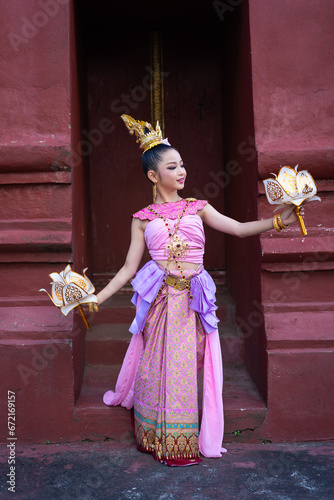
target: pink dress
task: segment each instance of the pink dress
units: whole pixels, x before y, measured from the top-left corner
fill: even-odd
[[[145,240],[152,259],[137,274],[132,283],[135,292],[132,301],[136,306],[136,316],[130,327],[133,336],[119,375],[115,392],[109,391],[103,396],[106,405],[121,405],[131,409],[134,405],[135,436],[138,448],[143,451],[151,452],[156,459],[168,465],[189,465],[200,462],[200,453],[207,457],[220,457],[225,450],[221,447],[224,427],[222,397],[222,362],[215,310],[215,286],[211,277],[203,268],[203,259],[205,239],[202,220],[196,213],[208,202],[200,200],[192,200],[180,221],[177,235],[188,243],[188,251],[182,260],[199,264],[196,270],[186,270],[182,273],[191,282],[190,290],[179,290],[165,282],[165,271],[154,261],[167,260],[166,247],[169,237],[165,222],[150,211],[147,207],[133,215],[143,220],[149,220],[145,230]],[[167,218],[172,232],[179,216],[185,206],[186,200],[178,202],[152,206],[154,210]],[[199,431],[197,376],[204,365],[204,376],[201,429]],[[170,274],[174,277],[181,277],[181,272],[172,270]]]

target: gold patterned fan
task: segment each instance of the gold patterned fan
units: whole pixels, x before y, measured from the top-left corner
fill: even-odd
[[[277,176],[274,174],[275,179],[269,178],[263,181],[268,202],[271,204],[280,204],[280,206],[276,208],[276,210],[280,209],[284,204],[294,204],[302,234],[307,236],[307,231],[305,227],[304,221],[300,213],[301,205],[306,201],[321,201],[320,197],[316,196],[317,188],[314,179],[308,171],[304,170],[297,172],[298,164],[294,169],[288,166],[285,166],[281,168]]]
[[[86,328],[88,329],[89,325],[82,309],[81,304],[88,304],[91,311],[92,310],[97,310],[98,297],[94,294],[95,288],[85,274],[87,268],[83,270],[83,276],[73,271],[72,270],[69,264],[64,270],[59,273],[52,273],[49,275],[52,279],[51,295],[44,289],[39,290],[47,293],[55,306],[60,308],[61,312],[66,316],[73,309],[77,306]]]

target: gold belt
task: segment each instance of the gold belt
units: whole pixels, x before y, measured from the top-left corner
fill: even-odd
[[[190,279],[176,278],[172,276],[168,275],[165,280],[166,283],[171,286],[180,290],[184,290],[186,288],[190,289]]]

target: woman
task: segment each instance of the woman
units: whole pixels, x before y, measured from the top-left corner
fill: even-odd
[[[211,277],[203,268],[204,240],[203,222],[216,230],[240,237],[247,237],[275,228],[279,231],[297,220],[292,208],[284,211],[281,216],[259,221],[240,223],[219,213],[204,200],[182,199],[178,192],[184,188],[187,173],[179,152],[163,139],[158,124],[156,131],[146,122],[139,122],[126,115],[121,115],[131,134],[135,132],[143,150],[142,160],[144,172],[153,185],[154,203],[133,215],[131,231],[131,242],[124,266],[98,295],[100,304],[113,295],[136,274],[132,284],[135,291],[132,301],[138,309],[130,330],[133,334],[116,386],[116,392],[108,391],[104,396],[104,402],[108,405],[121,405],[131,409],[134,405],[135,436],[138,449],[152,453],[155,459],[170,466],[180,466],[197,464],[201,461],[200,454],[209,457],[220,457],[225,448],[221,448],[223,433],[222,380],[222,363],[215,311],[215,286]],[[204,378],[201,430],[199,433],[197,376],[204,364]],[[146,243],[152,259],[136,275]]]

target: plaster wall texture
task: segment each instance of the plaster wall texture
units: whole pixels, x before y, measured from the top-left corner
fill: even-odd
[[[333,63],[334,37],[333,29],[334,15],[333,3],[328,0],[317,4],[310,0],[302,1],[266,2],[262,0],[249,1],[252,62],[252,72],[254,104],[254,117],[259,160],[259,173],[261,177],[268,173],[274,162],[290,161],[293,167],[298,162],[301,168],[310,168],[318,178],[332,178],[334,159],[332,133],[334,126],[334,68]],[[280,152],[284,150],[284,157]]]
[[[49,273],[62,270],[72,258],[71,123],[70,46],[70,2],[66,0],[41,0],[28,2],[14,1],[1,3],[0,94],[1,115],[0,120],[0,199],[0,347],[4,373],[1,383],[1,391],[4,396],[10,390],[16,393],[17,422],[21,439],[35,441],[62,437],[64,429],[69,429],[73,419],[73,407],[80,377],[77,359],[83,359],[81,329],[74,331],[74,317],[65,318],[51,305],[48,297],[39,292],[39,288],[49,288]],[[1,440],[8,436],[5,402],[1,403]]]
[[[266,2],[262,0],[249,1],[252,76],[255,141],[257,147],[259,180],[270,176],[271,172],[278,172],[280,165],[294,166],[299,163],[299,170],[308,169],[316,179],[322,203],[317,202],[305,206],[305,220],[309,235],[303,238],[297,226],[279,234],[271,232],[261,236],[262,265],[261,290],[267,353],[267,396],[268,412],[262,430],[267,436],[280,440],[332,438],[331,415],[334,409],[331,386],[333,375],[334,338],[332,325],[334,320],[334,290],[333,271],[334,241],[332,213],[334,182],[334,154],[332,137],[334,122],[334,68],[333,64],[334,36],[333,30],[334,6],[330,1],[318,3],[303,1]],[[258,208],[260,217],[268,216],[268,206],[263,194],[263,183],[259,182]]]

